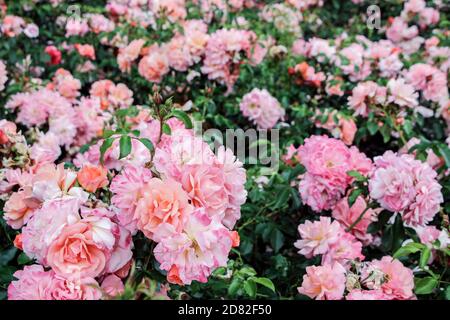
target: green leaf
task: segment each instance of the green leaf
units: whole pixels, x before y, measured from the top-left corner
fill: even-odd
[[[377,123],[373,122],[368,122],[367,127],[368,130],[371,135],[375,135],[377,132],[379,128]]]
[[[427,264],[429,260],[431,255],[431,251],[430,248],[426,247],[422,250],[422,251],[419,262],[419,266],[423,269]]]
[[[162,127],[162,129],[163,133],[167,135],[171,135],[171,129],[169,125],[165,123],[164,123]]]
[[[439,152],[444,159],[446,164],[447,168],[450,168],[450,150],[447,145],[442,144],[438,144],[438,148]]]
[[[104,156],[106,152],[112,145],[114,141],[114,138],[110,137],[110,138],[105,139],[103,143],[100,148],[100,163],[103,164],[104,160]]]
[[[360,189],[355,189],[353,190],[352,190],[348,198],[348,201],[349,207],[352,207],[355,202],[357,198],[362,192],[362,190]]]
[[[352,171],[347,171],[347,174],[352,177],[356,179],[355,180],[360,182],[367,181],[367,178],[361,174],[361,173],[356,170],[350,170]]]
[[[0,266],[4,266],[8,264],[14,257],[18,249],[12,246],[8,249],[1,252],[0,253]]]
[[[435,288],[436,288],[438,284],[438,280],[432,277],[426,277],[424,278],[415,278],[415,293],[419,295],[428,294],[432,293]]]
[[[182,121],[187,129],[191,129],[193,126],[192,122],[188,115],[183,111],[181,110],[175,109],[173,110],[172,111],[172,115]]]
[[[120,146],[119,159],[122,159],[129,155],[131,152],[132,146],[131,139],[132,138],[127,135],[122,135],[124,136],[121,136],[119,143]]]
[[[139,141],[151,152],[155,151],[154,150],[154,146],[151,140],[150,140],[146,138],[140,138]]]
[[[287,187],[283,189],[282,190],[278,195],[278,198],[275,203],[273,208],[275,209],[278,208],[283,207],[281,206],[286,205],[291,195],[291,188],[289,187]]]
[[[268,288],[274,292],[275,292],[275,287],[273,283],[270,279],[262,277],[255,277],[251,279],[258,284],[259,284],[267,288]]]
[[[228,289],[228,295],[232,296],[236,295],[236,294],[240,287],[241,283],[241,282],[238,278],[234,279],[233,280],[229,286]]]
[[[23,265],[27,264],[33,260],[33,259],[30,258],[23,252],[18,256],[17,261],[19,265]]]
[[[244,289],[248,296],[252,297],[252,298],[256,296],[256,283],[251,279],[249,279],[244,282]]]
[[[275,252],[278,252],[281,247],[283,246],[284,242],[284,237],[283,233],[279,230],[275,228],[274,228],[271,233],[270,240],[271,245]]]
[[[450,285],[448,286],[447,287],[445,291],[445,298],[446,300],[450,300]]]
[[[418,252],[424,249],[425,245],[424,245],[420,243],[416,243],[412,242],[413,243],[409,243],[402,247],[397,250],[393,256],[395,258],[397,258],[410,255],[410,254]]]

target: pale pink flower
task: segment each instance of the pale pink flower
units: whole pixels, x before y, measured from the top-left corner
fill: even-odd
[[[300,146],[298,150],[298,154],[301,164],[305,166],[307,172],[299,183],[299,190],[303,200],[307,204],[315,211],[327,210],[332,208],[345,192],[347,187],[354,179],[347,174],[348,171],[355,170],[359,171],[361,174],[366,175],[371,171],[372,166],[371,161],[354,147],[348,148],[342,141],[324,136],[312,136],[306,139],[304,145]]]
[[[168,271],[167,277],[169,282],[179,284],[185,284],[189,285],[194,280],[205,283],[209,275],[217,268],[226,265],[229,252],[233,244],[233,236],[231,232],[219,222],[218,216],[210,218],[202,209],[196,209],[190,216],[182,232],[180,233],[175,232],[172,225],[165,225],[161,228],[156,236],[159,242],[154,250],[155,258],[160,264],[160,269]]]
[[[310,266],[306,268],[306,273],[303,277],[302,286],[298,288],[298,292],[313,299],[322,300],[342,300],[345,289],[345,283],[346,279],[345,274],[345,269],[338,263],[334,263],[333,265],[315,266]]]
[[[258,128],[267,129],[274,127],[278,121],[283,119],[285,112],[278,101],[265,89],[261,90],[256,88],[244,96],[240,104],[240,109],[244,117],[246,117],[258,126]]]
[[[387,29],[386,32],[386,38],[396,43],[406,40],[410,40],[418,35],[418,30],[417,26],[414,26],[408,27],[408,25],[401,17],[398,17],[394,18],[391,24]]]
[[[33,200],[32,190],[28,187],[27,187],[12,194],[6,202],[3,209],[4,213],[3,217],[8,225],[15,229],[20,229],[33,215],[38,206],[37,202]]]
[[[6,66],[4,62],[0,60],[0,92],[4,90],[5,89],[5,85],[8,79],[7,73]]]
[[[141,39],[136,39],[138,40],[134,40],[128,44],[128,46],[119,49],[119,53],[117,57],[117,63],[118,61],[119,69],[123,72],[127,72],[128,74],[131,70],[131,64],[138,58],[141,51],[145,43],[145,40]]]
[[[22,33],[26,23],[25,22],[23,18],[17,16],[11,15],[6,15],[3,19],[2,23],[1,24],[1,32],[8,37],[15,37]]]
[[[58,159],[61,154],[60,141],[58,136],[51,132],[45,134],[41,134],[38,141],[31,147],[30,152],[30,157],[37,163],[52,163]]]
[[[396,79],[390,79],[387,84],[388,91],[389,93],[388,98],[388,102],[392,102],[402,107],[407,106],[405,107],[413,108],[418,106],[418,94],[412,85],[405,83],[405,79],[401,78]]]
[[[141,198],[141,190],[146,183],[151,179],[152,175],[150,170],[142,167],[128,165],[111,181],[110,189],[113,194],[111,201],[114,206],[118,208],[117,213],[117,217],[121,225],[125,227],[133,233],[137,230],[136,221],[134,218],[134,214],[138,200]]]
[[[108,296],[113,297],[117,296],[123,293],[125,289],[124,285],[121,279],[115,275],[111,274],[106,277],[102,282],[101,287],[102,291]]]
[[[413,226],[424,225],[431,221],[438,211],[443,200],[441,189],[442,188],[436,179],[437,173],[427,163],[423,163],[412,156],[407,154],[397,155],[391,151],[387,151],[382,157],[375,157],[375,169],[369,182],[369,188],[371,197],[379,202],[382,207],[393,212],[400,212],[404,222]]]
[[[434,67],[427,64],[419,63],[412,65],[407,73],[406,72],[405,79],[417,90],[422,90],[424,98],[431,101],[438,102],[444,96],[448,97],[447,80],[445,73]]]
[[[308,258],[312,258],[313,256],[327,253],[333,243],[337,242],[338,238],[341,234],[341,228],[338,222],[336,221],[331,222],[330,217],[320,217],[321,220],[312,222],[308,220],[303,224],[299,225],[298,229],[301,239],[296,241],[294,245],[299,249],[298,253],[303,255]]]
[[[76,199],[63,199],[59,200],[46,201],[42,208],[36,211],[33,217],[23,229],[22,233],[23,249],[27,256],[35,259],[40,263],[46,264],[46,257],[48,248],[51,244],[58,236],[63,228],[67,225],[73,224],[80,219],[78,211],[79,209],[79,201]]]
[[[89,32],[89,27],[86,19],[69,18],[65,26],[66,30],[66,32],[65,36],[67,37],[74,36],[82,36]]]
[[[362,270],[362,279],[367,279],[365,284],[370,289],[381,290],[387,298],[391,299],[400,300],[413,299],[414,297],[413,291],[414,285],[414,279],[412,270],[403,266],[401,262],[389,256],[385,256],[380,260],[373,260]],[[381,272],[384,276],[384,280],[379,283],[374,283],[370,281],[371,277],[369,276],[374,272]]]
[[[81,88],[81,83],[79,79],[74,78],[70,72],[60,67],[56,72],[52,80],[52,85],[53,89],[57,91],[64,97],[70,100],[74,99],[80,95],[79,91]]]
[[[52,270],[46,272],[41,265],[33,265],[29,266],[25,266],[23,270],[15,272],[14,276],[17,280],[11,282],[8,288],[8,300],[99,300],[102,295],[97,282],[92,278],[83,278],[75,280],[69,280],[56,275]]]
[[[52,300],[51,292],[51,288],[53,277],[51,272],[46,272],[41,265],[33,265],[29,266],[25,266],[23,270],[15,271],[14,276],[17,280],[11,282],[8,287],[8,300]]]
[[[366,245],[372,242],[373,238],[371,234],[367,233],[367,228],[372,222],[376,220],[377,214],[375,210],[369,208],[366,210],[367,207],[366,202],[362,196],[358,196],[354,204],[349,209],[348,199],[347,197],[340,200],[333,209],[332,214],[333,218],[339,221],[343,227],[347,228],[351,226],[361,215],[365,209],[366,211],[358,223],[354,226],[350,232],[352,234]]]
[[[335,262],[339,263],[343,266],[349,266],[352,261],[357,260],[361,261],[364,260],[364,255],[362,255],[362,243],[357,240],[352,234],[348,233],[341,229],[341,231],[337,241],[331,244],[328,251],[322,256],[322,265],[331,264]]]

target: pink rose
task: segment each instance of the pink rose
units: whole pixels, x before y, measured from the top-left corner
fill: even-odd
[[[58,237],[53,242],[48,249],[46,260],[49,266],[51,266],[56,273],[70,278],[77,277],[96,277],[102,273],[106,265],[107,256],[104,250],[93,240],[93,228],[91,224],[81,221],[74,224],[64,227]]]

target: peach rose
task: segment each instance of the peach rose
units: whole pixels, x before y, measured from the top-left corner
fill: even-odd
[[[160,48],[156,47],[151,47],[149,54],[142,58],[139,64],[138,69],[139,74],[149,81],[155,83],[159,83],[162,79],[165,74],[169,72],[169,61],[167,55]]]
[[[91,45],[87,45],[75,44],[75,48],[81,56],[85,57],[89,59],[94,60],[96,59],[95,54],[95,50],[93,46]]]
[[[108,185],[107,173],[108,173],[107,169],[101,166],[97,166],[89,164],[87,164],[78,172],[77,177],[78,181],[82,187],[86,190],[90,192],[95,192],[97,189],[102,188]]]
[[[188,200],[188,196],[179,183],[173,180],[169,179],[163,181],[157,178],[152,178],[141,190],[141,197],[138,201],[135,212],[135,218],[137,218],[137,226],[147,237],[151,239],[158,228],[163,223],[172,225],[177,231],[181,231],[187,215],[191,213],[193,209]]]
[[[74,224],[66,226],[62,229],[60,235],[53,241],[48,250],[46,260],[49,266],[58,274],[70,278],[74,278],[95,277],[101,274],[105,269],[107,257],[104,251],[94,242],[92,226],[89,224],[81,221]]]
[[[32,192],[30,188],[25,188],[25,190],[21,190],[15,193],[13,193],[5,204],[4,209],[4,218],[9,226],[15,229],[20,229],[30,219],[34,212],[34,211],[39,205],[32,196]]]

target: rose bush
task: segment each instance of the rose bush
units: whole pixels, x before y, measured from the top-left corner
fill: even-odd
[[[0,299],[210,299],[229,298],[372,300],[450,299],[449,248],[450,177],[450,108],[448,86],[450,55],[448,8],[444,1],[407,0],[403,1],[221,0],[98,0],[88,1],[34,0],[0,1]],[[381,15],[370,15],[366,7],[376,4]]]

